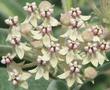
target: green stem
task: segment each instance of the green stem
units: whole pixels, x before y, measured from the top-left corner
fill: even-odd
[[[64,12],[66,12],[70,9],[71,9],[72,6],[73,8],[73,0],[61,0],[62,2],[62,6],[64,10]]]

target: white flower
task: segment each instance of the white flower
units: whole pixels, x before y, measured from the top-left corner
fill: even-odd
[[[30,3],[26,3],[26,6],[23,7],[25,11],[26,11],[30,13],[36,12],[35,11],[37,8],[36,3],[34,2]]]
[[[31,32],[33,36],[31,36],[35,39],[40,40],[43,42],[44,46],[49,47],[49,46],[52,40],[53,41],[57,41],[57,39],[51,35],[52,29],[52,27],[50,26],[44,26],[46,27],[42,26],[41,26],[38,31],[31,31]]]
[[[55,27],[53,26],[57,26],[60,25],[60,24],[57,19],[56,20],[53,16],[52,18],[52,14],[54,10],[53,9],[53,5],[50,5],[52,4],[47,1],[43,1],[39,4],[40,14],[44,19],[43,25],[44,24],[45,25],[49,24],[48,25]]]
[[[23,43],[21,41],[21,37],[17,36],[11,36],[9,39],[9,41],[13,46],[16,52],[16,53],[21,60],[24,56],[25,51],[30,51],[31,48],[27,46]]]
[[[82,42],[84,41],[81,35],[81,31],[80,30],[85,27],[85,26],[84,22],[80,19],[71,19],[70,23],[69,28],[67,31],[67,32],[62,35],[61,36],[61,37],[66,38],[66,37],[69,38],[71,38],[69,39],[76,41],[74,40],[78,40]]]
[[[79,48],[80,43],[76,41],[68,40],[67,43],[68,41],[67,46],[66,48],[66,46],[62,47],[62,48],[59,52],[59,54],[67,56],[66,57],[66,63],[68,64],[72,62],[73,60],[78,59],[82,60],[82,59],[78,52],[80,51],[78,50]]]
[[[18,16],[11,17],[11,15],[9,18],[5,20],[5,23],[11,26],[16,26],[17,25],[19,20],[18,21]]]
[[[71,18],[77,19],[75,18],[79,18],[85,21],[89,20],[91,17],[92,16],[86,16],[82,15],[82,12],[79,7],[75,7],[77,8],[71,8],[71,9],[68,13],[73,17]]]
[[[90,31],[91,31],[91,32],[94,36],[93,37],[93,41],[99,41],[97,42],[101,41],[103,34],[104,31],[102,27],[100,27],[97,25],[92,27],[88,30]]]
[[[6,56],[2,56],[2,58],[1,63],[4,64],[10,64],[11,63],[13,59],[16,55],[14,54],[11,55],[9,52]]]
[[[98,49],[98,45],[96,43],[94,44],[88,43],[88,46],[84,46],[86,47],[84,48],[86,52],[86,53],[83,58],[84,58],[83,63],[84,64],[88,64],[90,61],[96,68],[98,65],[98,64],[102,65],[106,59],[106,58],[107,57],[102,54],[101,53]]]
[[[57,66],[58,62],[58,61],[62,61],[64,60],[59,57],[60,56],[58,52],[59,52],[60,48],[60,44],[58,43],[51,42],[50,46],[48,48],[48,53],[50,57],[50,63],[53,68],[55,68]]]
[[[20,72],[15,69],[11,70],[13,71],[8,71],[9,77],[9,81],[11,81],[13,85],[19,85],[20,87],[24,87],[22,88],[28,89],[28,83],[25,81],[31,77],[31,74],[26,72],[22,72],[24,71]]]
[[[49,68],[50,70],[49,61],[50,59],[47,54],[46,54],[42,56],[38,56],[36,64],[37,64],[37,67],[35,69],[31,70],[28,71],[31,73],[36,73],[35,78],[35,80],[40,79],[42,77],[43,77],[47,80],[49,80]]]
[[[77,61],[74,61],[74,63],[71,63],[69,66],[69,70],[66,71],[62,74],[58,76],[60,79],[65,79],[69,88],[70,87],[75,83],[78,82],[76,83],[82,84],[84,82],[82,82],[80,73],[81,65],[79,65]]]

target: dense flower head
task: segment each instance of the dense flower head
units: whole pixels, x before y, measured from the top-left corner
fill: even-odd
[[[65,79],[67,83],[68,87],[72,87],[76,82],[79,86],[80,85],[84,82],[89,79],[93,79],[97,76],[97,72],[95,68],[104,64],[108,60],[106,56],[106,52],[110,50],[110,45],[109,41],[105,40],[103,36],[105,28],[100,25],[93,25],[89,24],[88,20],[92,17],[88,16],[82,15],[82,11],[79,7],[73,8],[66,12],[61,14],[61,16],[60,21],[53,17],[54,9],[54,7],[50,2],[46,1],[42,1],[38,6],[38,8],[35,2],[30,3],[26,3],[26,4],[23,8],[28,14],[24,22],[20,23],[18,19],[18,16],[13,17],[9,17],[9,18],[5,20],[5,23],[11,26],[9,33],[7,37],[7,41],[9,41],[12,52],[14,55],[7,54],[7,55],[2,57],[1,63],[7,65],[9,76],[9,80],[10,82],[11,80],[14,85],[18,85],[24,88],[28,89],[28,85],[26,81],[31,75],[35,74],[35,80],[37,80],[43,77],[44,79],[48,80],[52,77],[50,76],[52,75],[59,78],[60,79]],[[54,36],[58,36],[53,33],[54,30],[53,26],[54,27],[60,26],[58,25],[62,25],[63,26],[59,30],[63,29],[64,31],[57,37]],[[12,59],[16,56],[18,56],[19,60],[20,59],[22,63],[17,63]],[[25,68],[29,68],[28,72],[24,72]],[[32,66],[33,70],[30,70]],[[29,62],[27,65],[27,61]],[[19,66],[20,70],[18,68]],[[62,71],[64,72],[59,72]]]

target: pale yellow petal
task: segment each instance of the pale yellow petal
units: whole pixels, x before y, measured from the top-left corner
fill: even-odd
[[[59,52],[59,54],[64,55],[66,55],[68,52],[68,47],[62,47],[62,48]]]
[[[35,39],[40,40],[42,38],[42,34],[38,31],[35,31],[31,30],[31,33],[34,35],[32,37]]]
[[[71,87],[75,82],[75,78],[68,78],[66,79],[68,87]]]
[[[53,36],[51,34],[49,35],[52,41],[58,41],[58,39]]]
[[[20,45],[22,46],[25,51],[30,51],[31,49],[31,48],[22,43]]]
[[[31,74],[26,72],[23,72],[21,76],[21,80],[26,80],[30,78],[31,76]]]
[[[37,68],[35,68],[31,70],[28,71],[31,73],[36,73],[37,72]]]
[[[55,68],[56,67],[58,62],[58,58],[55,56],[53,56],[50,61],[52,67]]]
[[[43,38],[43,44],[47,47],[49,47],[50,43],[50,37],[46,34]]]
[[[92,58],[90,60],[93,66],[94,65],[96,68],[98,65],[98,58],[96,57]]]
[[[17,46],[16,45],[15,50],[19,58],[22,59],[24,56],[24,50],[22,46]]]
[[[102,65],[106,59],[106,57],[99,52],[97,54],[98,61],[100,65]]]
[[[25,81],[21,83],[20,86],[21,87],[25,89],[28,89],[28,83]]]
[[[74,55],[73,51],[69,51],[66,56],[66,62],[67,64],[71,63],[74,59]]]
[[[43,76],[44,70],[42,67],[37,67],[37,72],[36,73],[35,80],[39,79]]]
[[[89,58],[85,57],[83,60],[82,64],[85,65],[89,63],[90,62]]]
[[[70,72],[71,71],[67,71],[62,74],[57,76],[57,77],[61,79],[65,79],[69,76]]]
[[[89,20],[91,17],[92,16],[85,16],[81,15],[80,18],[85,21]]]
[[[60,21],[59,23],[58,20],[53,17],[50,17],[50,21],[49,22],[51,26],[56,26],[60,25]]]
[[[44,71],[43,76],[46,80],[49,80],[49,71]]]
[[[80,84],[83,84],[83,82],[78,76],[76,81]]]

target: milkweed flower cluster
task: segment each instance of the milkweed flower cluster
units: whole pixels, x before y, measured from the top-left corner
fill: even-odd
[[[9,33],[6,40],[7,40],[12,47],[12,52],[11,52],[5,56],[2,57],[1,63],[7,65],[9,77],[9,81],[11,81],[15,85],[19,85],[22,87],[27,89],[28,87],[26,80],[31,77],[31,75],[35,74],[35,80],[39,79],[43,77],[44,79],[48,80],[52,77],[49,75],[54,73],[54,77],[55,76],[60,79],[65,79],[69,88],[70,87],[76,83],[80,85],[84,83],[85,80],[89,79],[93,79],[97,76],[97,72],[95,68],[96,68],[100,65],[103,65],[104,62],[108,60],[106,56],[106,52],[110,49],[110,45],[109,41],[104,40],[104,29],[102,26],[98,25],[95,26],[89,25],[88,20],[92,17],[90,16],[86,16],[82,15],[82,12],[79,7],[73,8],[71,8],[68,12],[61,14],[60,21],[53,17],[54,11],[54,5],[53,5],[47,1],[42,1],[39,5],[38,7],[35,2],[30,3],[26,3],[26,5],[22,8],[27,12],[27,16],[24,22],[20,23],[19,20],[18,16],[10,17],[9,18],[5,20],[5,23],[9,25],[10,27]],[[27,54],[29,58],[32,63],[32,67],[35,66],[35,68],[27,71],[27,72],[22,69],[24,65],[26,65],[24,60]],[[63,25],[61,29],[65,28],[59,38],[55,37],[53,33],[53,27],[55,27]],[[23,64],[16,63],[14,60],[15,56],[22,60]],[[58,68],[61,69],[63,68],[64,72],[62,73]],[[58,74],[53,72],[57,72],[58,70],[61,74]],[[88,67],[83,67],[88,64]]]

